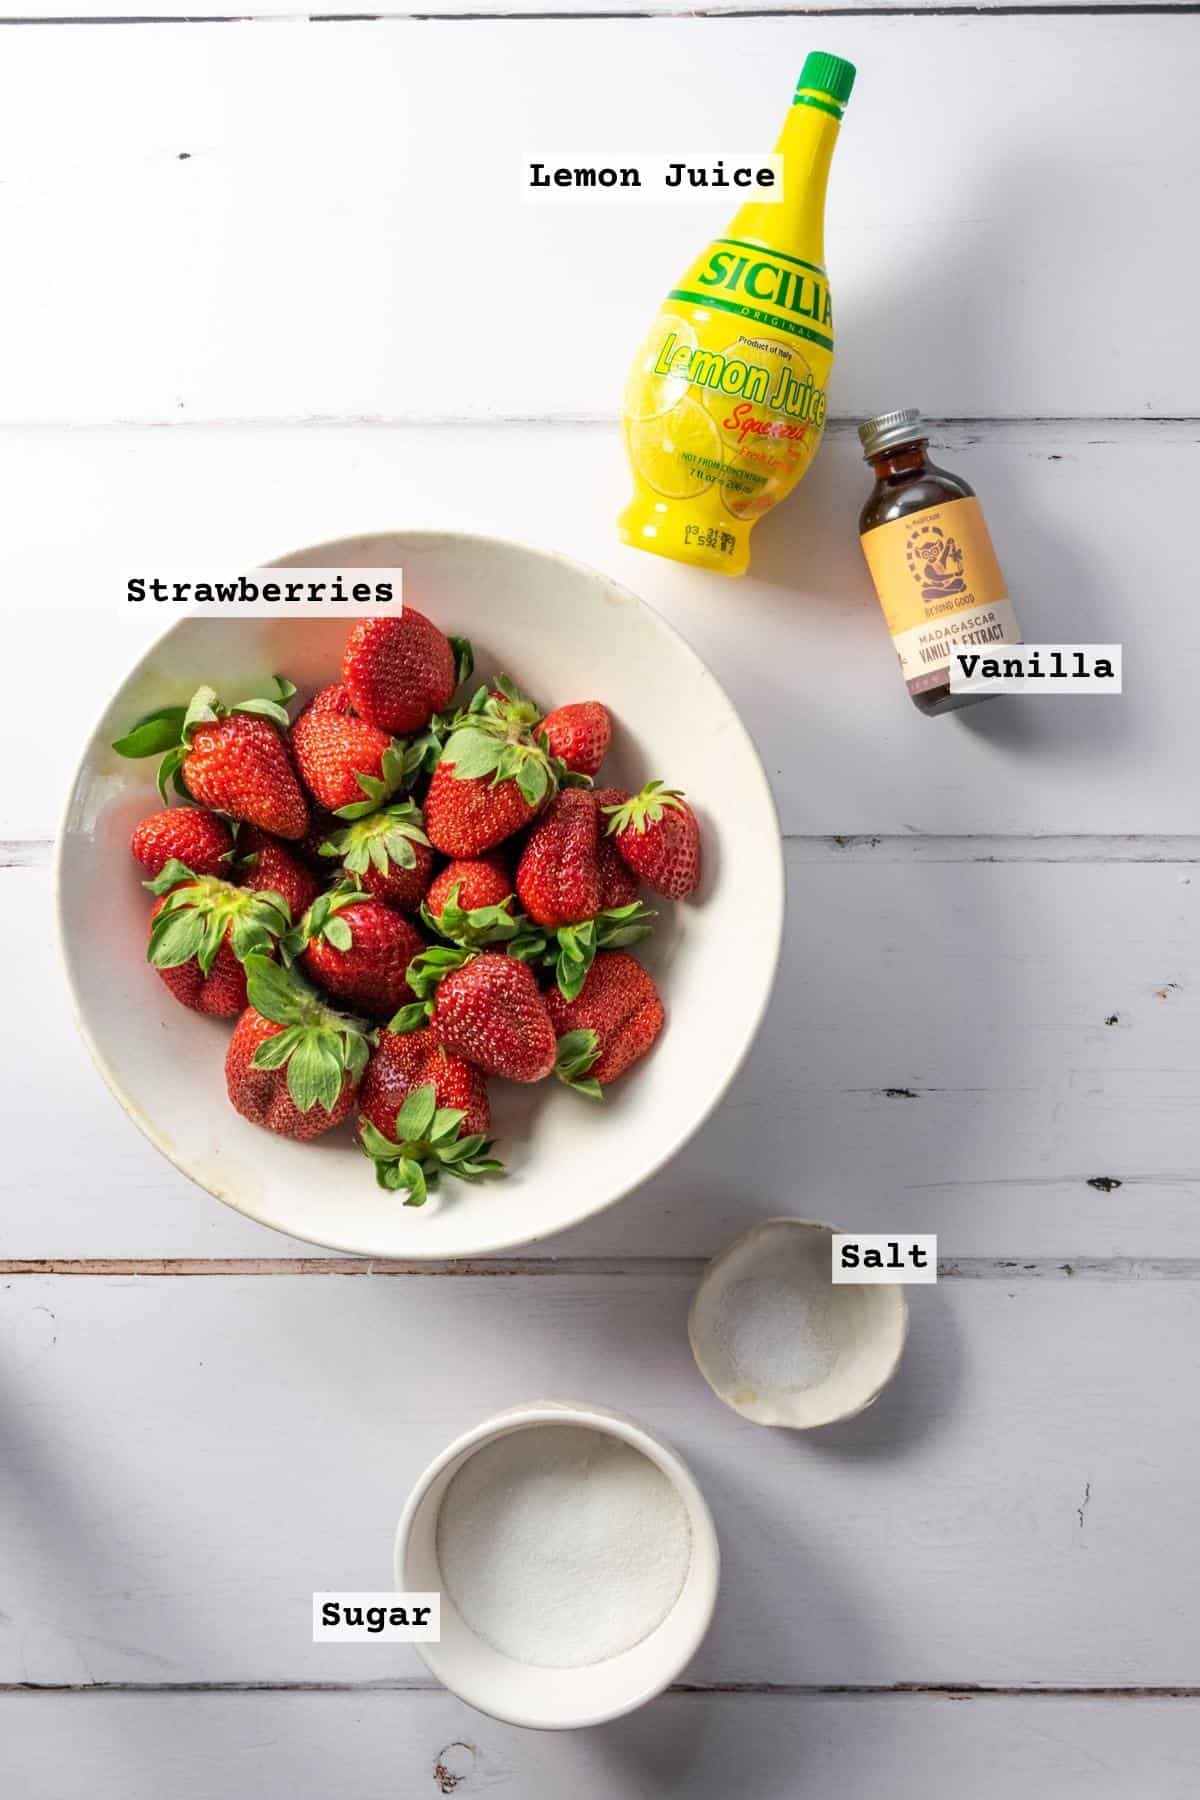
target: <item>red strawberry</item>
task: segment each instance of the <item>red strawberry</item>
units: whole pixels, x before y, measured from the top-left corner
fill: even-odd
[[[247,827],[239,834],[237,868],[242,886],[253,891],[278,893],[286,900],[293,920],[299,920],[319,893],[319,883],[293,848],[287,846],[254,827]]]
[[[305,836],[295,847],[308,865],[323,876],[327,876],[333,866],[328,858],[322,854],[321,847],[340,827],[340,822],[331,814],[322,809],[313,809],[310,816],[310,826]]]
[[[516,891],[526,913],[537,923],[551,928],[592,919],[601,909],[601,879],[597,856],[601,816],[591,793],[583,789],[567,787],[552,800],[530,831],[516,872]]]
[[[243,968],[226,939],[221,942],[207,972],[193,956],[176,965],[157,968],[157,973],[175,998],[185,1007],[206,1015],[220,1017],[235,1017],[246,1006],[246,980]],[[151,914],[151,933],[165,906],[168,896],[164,896],[156,902]]]
[[[426,828],[433,846],[451,857],[473,858],[495,847],[528,823],[557,790],[564,769],[537,740],[538,709],[501,676],[494,689],[479,688],[466,713],[460,715],[437,763],[425,802]]]
[[[364,618],[351,627],[342,660],[342,677],[358,715],[389,733],[408,735],[422,731],[435,713],[448,706],[460,679],[464,679],[470,650],[461,640],[449,640],[427,617],[407,605],[400,616]]]
[[[431,916],[438,917],[456,890],[456,904],[465,911],[501,905],[512,895],[513,886],[511,878],[499,857],[484,857],[475,859],[457,859],[450,862],[433,881],[426,896],[426,906]]]
[[[332,1011],[295,976],[257,954],[246,961],[250,1002],[235,1028],[227,1050],[225,1066],[227,1090],[234,1108],[252,1123],[299,1141],[310,1141],[339,1125],[349,1115],[368,1056],[368,1044],[361,1025]]]
[[[212,876],[196,877],[178,861],[170,861],[148,887],[160,896],[152,912],[147,957],[176,999],[191,1009],[214,1016],[233,1016],[246,1005],[246,980],[241,962],[251,954],[268,950],[287,928],[288,920],[269,895],[248,892]]]
[[[685,899],[695,891],[701,875],[701,849],[698,821],[679,791],[665,789],[660,781],[650,782],[640,793],[620,807],[609,809],[608,829],[624,862],[657,892],[671,899]]]
[[[190,794],[202,804],[286,839],[303,838],[308,824],[307,806],[279,732],[267,720],[234,712],[214,723],[196,727],[180,771]]]
[[[551,753],[571,772],[594,777],[608,752],[611,736],[611,724],[608,712],[600,702],[587,701],[561,706],[542,719],[540,730],[546,735]]]
[[[420,1206],[445,1172],[470,1182],[504,1173],[503,1165],[489,1156],[489,1111],[485,1078],[477,1068],[446,1051],[427,1029],[404,1035],[383,1031],[366,1073],[360,1098],[359,1134],[362,1147],[375,1163],[377,1182],[387,1190],[406,1190],[406,1205]]]
[[[601,831],[597,851],[601,889],[601,907],[606,910],[624,907],[637,901],[640,884],[637,876],[622,859],[614,841],[606,832],[607,819],[601,816]],[[592,798],[603,816],[605,807],[621,807],[631,798],[626,790],[613,787],[592,790]]]
[[[226,876],[230,870],[226,858],[233,846],[233,837],[226,822],[213,814],[194,807],[175,807],[154,813],[141,820],[133,832],[130,847],[133,856],[152,878],[157,877],[167,862],[173,859],[184,864],[197,875]]]
[[[504,954],[434,949],[426,952],[412,968],[412,985],[421,1004],[405,1008],[392,1023],[392,1029],[415,1029],[428,1016],[434,1036],[446,1049],[492,1075],[519,1082],[540,1081],[553,1070],[557,1050],[554,1028],[536,979],[528,966]]]
[[[348,878],[371,895],[403,911],[415,911],[420,907],[430,883],[434,857],[423,828],[422,812],[410,801],[401,801],[346,824],[338,819],[324,849],[325,857],[337,856]]]
[[[111,747],[120,754],[134,759],[166,751],[158,771],[158,783],[165,802],[168,781],[205,807],[287,839],[302,839],[308,827],[308,808],[281,735],[289,726],[285,704],[296,691],[291,682],[275,677],[279,700],[253,698],[226,709],[211,686],[198,688],[187,707],[169,706],[145,717]]]
[[[462,1110],[462,1133],[486,1135],[491,1124],[486,1079],[480,1070],[462,1058],[450,1054],[427,1028],[403,1034],[380,1030],[377,1046],[370,1058],[359,1096],[360,1115],[385,1137],[395,1140],[396,1117],[411,1092],[425,1085],[433,1085],[436,1107]]]
[[[387,1018],[412,997],[406,978],[408,966],[425,947],[425,941],[409,921],[379,901],[351,888],[319,896],[290,942],[292,947],[304,943],[301,959],[308,974],[333,995],[350,1002],[373,1018]]]
[[[393,748],[392,735],[353,713],[349,694],[345,686],[332,686],[321,690],[299,715],[291,729],[291,746],[296,765],[308,790],[328,812],[363,801],[366,790],[359,777],[378,783],[381,793],[384,786],[384,758]]]
[[[652,978],[633,957],[620,950],[598,953],[577,998],[569,1002],[554,988],[546,995],[546,1004],[560,1041],[555,1071],[565,1082],[593,1095],[614,1081],[649,1050],[663,1028],[664,1010]]]
[[[460,778],[453,763],[444,761],[437,765],[424,805],[426,828],[432,844],[445,855],[457,858],[476,858],[523,828],[535,816],[537,808],[526,800],[515,780],[507,779],[495,784],[490,777]]]

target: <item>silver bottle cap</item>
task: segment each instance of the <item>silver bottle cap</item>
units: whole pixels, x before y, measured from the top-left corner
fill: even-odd
[[[863,447],[864,459],[868,460],[886,450],[925,437],[919,410],[909,408],[881,413],[863,422],[857,429]]]

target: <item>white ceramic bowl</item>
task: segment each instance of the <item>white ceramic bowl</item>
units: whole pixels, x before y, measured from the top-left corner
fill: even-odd
[[[60,940],[82,1034],[111,1089],[134,1122],[183,1172],[236,1209],[265,1224],[335,1250],[408,1259],[466,1256],[523,1245],[571,1226],[628,1194],[678,1151],[719,1103],[748,1049],[769,999],[783,924],[783,874],[778,825],[768,784],[752,742],[716,680],[682,638],[645,603],[601,574],[556,555],[485,537],[407,532],[335,541],[282,559],[295,566],[404,566],[407,600],[449,630],[472,638],[481,675],[503,668],[546,705],[601,698],[615,715],[614,745],[604,778],[633,787],[658,776],[687,791],[704,832],[705,872],[701,893],[684,907],[660,903],[658,929],[638,950],[661,986],[669,1023],[653,1053],[614,1088],[605,1105],[590,1104],[552,1080],[531,1089],[493,1083],[494,1129],[509,1178],[475,1187],[449,1181],[423,1209],[407,1208],[375,1184],[370,1166],[345,1134],[304,1147],[270,1135],[242,1120],[227,1103],[221,1066],[230,1027],[179,1007],[144,959],[149,900],[127,847],[134,822],[157,805],[153,762],[124,762],[109,743],[149,709],[186,699],[207,680],[230,702],[256,691],[278,670],[306,694],[336,679],[347,623],[327,618],[180,619],[142,659],[104,709],[72,783],[57,850]]]
[[[805,1430],[852,1417],[872,1405],[897,1369],[907,1334],[908,1310],[902,1286],[892,1283],[832,1284],[831,1238],[844,1228],[784,1217],[761,1221],[740,1236],[706,1268],[688,1315],[689,1339],[697,1365],[715,1394],[734,1411],[759,1424]],[[750,1339],[744,1320],[753,1306],[763,1327],[754,1345],[757,1354],[768,1341],[772,1356],[784,1357],[783,1329],[793,1307],[798,1335],[810,1330],[814,1314],[821,1317],[821,1375],[804,1387],[772,1381],[768,1369],[750,1369],[732,1353],[730,1314],[740,1317],[745,1338]]]
[[[711,1621],[719,1582],[719,1547],[710,1511],[693,1476],[678,1455],[627,1416],[589,1405],[544,1401],[517,1407],[486,1420],[451,1444],[425,1471],[410,1494],[398,1524],[394,1553],[394,1579],[398,1591],[442,1593],[440,1643],[414,1645],[435,1677],[470,1705],[504,1722],[545,1730],[592,1726],[634,1710],[664,1690],[684,1670],[701,1643]],[[548,1425],[582,1427],[618,1438],[648,1457],[669,1478],[685,1509],[691,1532],[691,1561],[683,1586],[672,1608],[653,1632],[632,1648],[602,1662],[575,1668],[530,1667],[493,1649],[470,1629],[444,1589],[436,1548],[438,1512],[450,1481],[472,1454],[503,1436]]]

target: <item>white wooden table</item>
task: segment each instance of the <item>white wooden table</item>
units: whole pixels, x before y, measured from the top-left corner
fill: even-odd
[[[324,0],[318,23],[284,0],[183,8],[136,0],[10,0],[0,38],[0,334],[6,675],[0,781],[9,1125],[0,1192],[0,1792],[43,1800],[390,1800],[448,1793],[633,1800],[865,1795],[982,1800],[1190,1800],[1200,1783],[1196,1398],[1200,1364],[1200,840],[1194,520],[1200,472],[1194,187],[1200,24],[1187,6],[802,8],[765,0],[695,10],[627,0],[584,11],[440,0],[439,16],[360,17],[361,0]],[[232,1214],[178,1177],[122,1119],[73,1036],[50,926],[48,860],[58,802],[86,725],[142,640],[116,599],[129,567],[231,568],[352,529],[454,524],[560,547],[629,581],[682,627],[742,706],[773,776],[788,844],[791,911],[777,998],[757,1048],[722,1113],[647,1191],[526,1259],[413,1272],[321,1258]],[[497,1727],[431,1685],[414,1653],[308,1643],[311,1591],[385,1585],[392,1525],[410,1481],[437,1448],[489,1410],[551,1390],[627,1408],[680,1446],[714,1502],[727,1571],[716,1626],[682,1684],[636,1717],[596,1732],[553,1738]],[[538,211],[515,201],[521,156],[585,143],[648,152],[723,128],[734,148],[767,147],[804,53],[823,46],[860,65],[831,187],[828,249],[841,327],[827,447],[797,497],[758,531],[753,577],[728,585],[622,549],[611,527],[625,484],[614,414],[625,364],[659,295],[725,209]],[[912,1349],[884,1401],[849,1428],[799,1440],[749,1427],[717,1405],[690,1364],[683,1318],[703,1258],[774,1209],[941,1234],[943,1281],[915,1294]],[[1127,694],[1107,703],[1010,703],[931,723],[908,706],[854,539],[864,479],[850,422],[870,410],[921,405],[949,462],[979,487],[1029,637],[1125,643]]]

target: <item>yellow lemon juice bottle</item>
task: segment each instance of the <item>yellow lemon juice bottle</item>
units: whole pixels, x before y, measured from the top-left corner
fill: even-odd
[[[624,542],[687,563],[736,576],[747,569],[752,525],[788,494],[804,474],[820,444],[834,344],[829,287],[822,260],[826,182],[845,104],[855,80],[854,65],[827,53],[813,53],[805,60],[791,108],[774,149],[783,161],[783,200],[750,200],[736,213],[727,231],[702,252],[668,296],[632,367],[624,395],[623,426],[635,493],[617,523]]]

